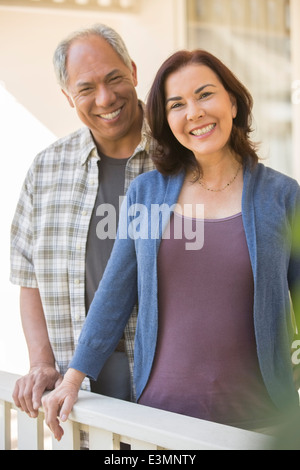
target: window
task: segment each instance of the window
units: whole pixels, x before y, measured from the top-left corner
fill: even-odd
[[[199,48],[205,49],[219,57],[238,77],[247,87],[254,98],[253,123],[254,132],[252,136],[255,141],[260,142],[260,156],[264,159],[264,163],[287,174],[292,174],[293,169],[292,152],[292,114],[291,91],[291,52],[290,29],[290,10],[289,0],[187,0],[188,36],[188,49]]]

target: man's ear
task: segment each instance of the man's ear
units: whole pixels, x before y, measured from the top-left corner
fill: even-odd
[[[132,65],[132,75],[135,88],[136,87],[138,83],[137,74],[137,67],[134,61],[131,61]]]
[[[66,97],[68,101],[70,106],[73,108],[75,108],[75,105],[72,99],[65,90],[61,89],[62,92]]]

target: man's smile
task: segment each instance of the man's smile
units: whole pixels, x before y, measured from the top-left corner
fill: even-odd
[[[122,110],[122,108],[120,108],[115,111],[110,113],[105,114],[101,114],[99,115],[101,118],[106,120],[109,121],[113,120],[119,116]]]

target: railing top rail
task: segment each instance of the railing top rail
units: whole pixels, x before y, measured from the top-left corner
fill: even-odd
[[[70,416],[70,420],[87,426],[101,429],[157,445],[164,448],[184,450],[243,450],[266,449],[271,447],[271,440],[267,436],[239,429],[168,412],[87,392],[80,391],[79,398]],[[12,403],[12,393],[15,383],[19,376],[5,372],[0,372],[0,399]]]

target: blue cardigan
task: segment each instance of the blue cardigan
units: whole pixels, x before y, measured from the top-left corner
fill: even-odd
[[[155,170],[138,176],[131,185],[121,209],[118,234],[107,268],[92,303],[70,367],[81,371],[96,380],[105,362],[117,345],[134,306],[138,300],[139,308],[135,344],[134,380],[138,400],[149,378],[156,349],[158,322],[157,281],[157,255],[162,234],[170,216],[169,208],[177,202],[185,175],[164,176]],[[299,250],[293,255],[291,235],[300,204],[300,188],[296,181],[259,163],[252,171],[246,164],[244,171],[244,184],[242,200],[242,215],[254,278],[254,322],[258,357],[261,373],[270,396],[280,410],[287,405],[298,404],[298,396],[293,381],[291,361],[291,344],[293,333],[289,292],[300,283],[300,259]],[[152,217],[159,205],[161,210],[159,217]]]

